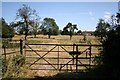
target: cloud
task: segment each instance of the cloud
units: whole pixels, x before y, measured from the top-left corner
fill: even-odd
[[[104,12],[104,16],[103,16],[105,21],[108,22],[110,21],[111,17],[111,13],[106,12],[105,14]]]
[[[90,16],[89,19],[91,20],[95,20],[95,18],[93,16],[93,12],[91,11],[87,11],[89,12],[81,12],[78,14],[89,15]]]
[[[96,20],[95,19],[93,15],[93,12],[91,11],[90,10],[88,14],[90,15],[90,19],[92,20]]]
[[[109,15],[104,15],[104,18],[109,19],[110,19],[111,16]]]
[[[91,11],[87,12],[80,12],[80,14],[90,15],[91,17],[93,14],[93,12]]]
[[[111,18],[112,13],[107,11],[106,12],[105,10],[104,15],[103,17],[106,22],[109,22]]]
[[[109,15],[111,15],[111,12],[109,12],[105,11],[104,14]]]
[[[92,16],[93,14],[93,12],[91,11],[89,11],[89,15]]]

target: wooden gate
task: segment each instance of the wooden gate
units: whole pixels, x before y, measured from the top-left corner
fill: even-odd
[[[25,51],[24,55],[26,56],[26,64],[28,64],[29,68],[32,70],[51,70],[66,71],[70,71],[77,72],[86,70],[91,68],[95,66],[95,64],[93,62],[94,57],[99,54],[98,46],[99,47],[103,46],[101,45],[94,45],[88,44],[90,45],[84,44],[25,44]]]

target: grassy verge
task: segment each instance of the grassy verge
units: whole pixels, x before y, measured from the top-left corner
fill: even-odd
[[[26,77],[25,72],[26,74],[25,64],[24,66],[25,61],[25,57],[20,55],[17,55],[12,58],[10,56],[9,58],[5,60],[6,59],[2,58],[2,78],[13,78]]]

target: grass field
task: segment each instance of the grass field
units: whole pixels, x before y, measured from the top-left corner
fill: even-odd
[[[37,35],[37,37],[35,38],[32,36],[28,36],[28,42],[33,43],[52,43],[65,44],[72,44],[76,43],[81,44],[82,43],[81,40],[83,40],[84,36],[82,35],[74,35],[70,41],[70,39],[68,35],[61,35],[55,36],[51,36],[50,40],[47,35]],[[91,44],[98,44],[97,40],[96,40],[95,36],[86,36],[86,40],[91,42]],[[23,39],[24,41],[24,35],[15,35],[15,38],[14,36],[12,40],[18,40]],[[85,44],[84,41],[83,44]]]
[[[87,42],[83,41],[84,36],[80,35],[77,35],[73,36],[71,40],[70,39],[68,35],[61,35],[55,36],[51,36],[50,40],[47,35],[37,35],[36,39],[35,37],[34,39],[33,36],[28,36],[27,43],[36,44],[42,43],[43,44],[47,43],[50,44],[100,44],[96,38],[94,37],[96,36],[86,36],[86,41]],[[32,71],[34,70],[28,70],[27,72],[28,76],[32,77],[35,76],[50,76],[54,75],[58,73],[58,71],[44,70],[40,71],[42,70],[38,70]],[[34,50],[43,50],[48,51],[54,47],[55,46],[48,46],[44,45],[46,46],[36,45],[30,45],[30,47]],[[44,57],[56,57],[58,56],[57,52],[51,52]],[[34,53],[36,52],[26,52],[26,56],[38,57],[39,59],[39,56]],[[21,35],[14,35],[16,36],[11,39],[14,40],[18,40],[23,39],[24,41],[24,37],[23,35],[19,36]],[[62,57],[66,58],[70,58],[71,56],[68,54],[64,52],[61,52],[59,56]],[[42,65],[43,66],[36,65],[31,66],[34,68],[38,68],[42,67],[47,68],[45,67],[49,68],[47,67],[51,68],[50,66]],[[19,48],[10,48],[12,49],[7,49],[6,52],[10,52],[12,51],[19,50]],[[33,63],[36,59],[37,58],[32,59],[27,58],[26,61],[29,62]],[[94,53],[98,53],[98,48],[94,47],[92,49],[93,54]],[[46,59],[51,63],[55,63],[58,61],[56,60],[50,59]],[[67,49],[65,50],[72,51],[72,47],[68,46],[63,48]],[[83,51],[87,48],[89,47],[82,46],[84,47],[79,47],[79,50]],[[60,60],[61,65],[62,63],[66,63],[68,61],[66,60]],[[82,63],[88,63],[88,60],[81,60]],[[45,51],[44,53],[42,52],[43,53],[38,52],[41,56],[45,54]],[[44,62],[44,60],[40,60],[37,62]],[[59,48],[60,51],[63,51],[63,49],[61,48]],[[86,55],[84,54],[80,55],[83,57]],[[53,49],[56,51],[57,49],[58,51],[58,48]],[[98,54],[94,54],[93,56],[94,56]],[[29,49],[27,46],[26,49]],[[20,54],[19,52],[18,54]]]

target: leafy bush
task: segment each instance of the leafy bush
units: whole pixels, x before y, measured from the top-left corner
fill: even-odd
[[[13,59],[12,59],[15,66],[23,66],[25,63],[25,57],[21,55],[16,55],[18,56],[13,57]]]
[[[2,18],[0,20],[0,24],[2,24],[2,38],[10,38],[14,37],[14,30],[11,26],[7,24],[5,20]]]
[[[116,18],[117,18],[116,20],[118,21],[116,25],[115,24],[111,30],[107,32],[106,36],[107,36],[105,40],[103,42],[102,40],[103,47],[103,51],[101,55],[98,57],[102,57],[100,58],[102,59],[98,58],[97,59],[96,61],[98,62],[102,62],[102,66],[101,64],[96,67],[97,68],[93,70],[95,71],[103,76],[106,76],[108,78],[114,78],[114,80],[119,80],[120,78],[120,67],[119,63],[120,53],[119,49],[120,51],[120,13],[118,13]]]
[[[10,58],[6,60],[3,58],[2,61],[2,66],[3,64],[2,69],[2,74],[3,78],[9,78],[20,77],[23,71],[23,67],[24,69],[23,65],[25,64],[25,57],[21,55],[17,55],[12,58],[13,59]]]

